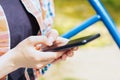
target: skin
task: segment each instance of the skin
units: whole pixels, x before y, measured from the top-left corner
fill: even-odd
[[[52,30],[47,33],[46,36],[31,36],[22,41],[14,48],[8,51],[7,53],[0,57],[0,78],[1,78],[11,72],[16,70],[16,69],[24,67],[31,68],[36,68],[40,69],[47,65],[48,64],[50,64],[58,62],[62,60],[64,60],[68,57],[72,57],[73,55],[73,51],[77,49],[75,48],[64,51],[58,52],[42,52],[43,45],[44,47],[44,48],[49,46],[49,47],[53,45],[53,44],[57,46],[64,45],[70,40],[67,40],[67,39],[60,37],[58,37],[58,33],[57,31],[52,29]]]

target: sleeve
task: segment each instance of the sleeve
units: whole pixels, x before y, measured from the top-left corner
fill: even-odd
[[[9,30],[7,20],[2,7],[0,4],[0,56],[1,56],[10,49],[10,41],[9,38],[10,40],[9,35]]]

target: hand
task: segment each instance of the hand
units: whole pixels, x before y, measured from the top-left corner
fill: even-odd
[[[46,65],[52,62],[56,59],[60,57],[60,56],[64,54],[61,52],[41,52],[41,51],[36,49],[36,45],[40,44],[48,46],[51,46],[52,44],[52,43],[47,37],[43,36],[32,36],[30,37],[29,37],[21,42],[14,48],[11,50],[12,58],[13,61],[15,66],[18,68],[22,67],[37,68],[42,68]]]
[[[67,57],[72,57],[74,55],[74,51],[78,50],[78,47],[73,47],[75,48],[72,48],[62,51],[63,53],[63,55],[58,58],[51,63],[56,63],[62,61],[62,60],[66,60]],[[61,46],[67,44],[69,40],[65,38],[59,37],[58,37],[54,43],[55,46]]]
[[[53,29],[51,33],[50,31],[50,33],[48,37],[42,36],[33,36],[29,37],[22,41],[14,48],[8,51],[7,53],[0,57],[0,78],[9,73],[17,69],[22,67],[35,68],[42,68],[48,64],[49,64],[62,55],[64,53],[58,52],[42,52],[39,50],[40,48],[41,50],[41,46],[39,46],[39,49],[38,49],[37,45],[43,45],[50,46],[54,43],[52,41],[56,40],[57,36],[58,36],[56,31],[54,30]],[[51,37],[50,36],[50,35],[54,35],[54,36],[53,40],[47,38]]]
[[[48,64],[52,64],[51,63],[66,59],[67,57],[68,55],[69,57],[73,55],[73,51],[75,50],[71,49],[69,50],[58,52],[42,52],[41,50],[42,46],[40,45],[48,46],[52,46],[53,44],[53,43],[57,46],[63,45],[67,43],[68,41],[68,40],[64,38],[58,37],[58,35],[57,31],[53,30],[52,30],[45,36],[33,36],[29,37],[22,41],[14,48],[8,51],[7,53],[0,57],[0,72],[3,72],[1,73],[0,74],[0,78],[5,75],[17,69],[22,67],[35,68],[40,68],[38,69],[42,68]]]
[[[59,37],[58,36],[58,32],[55,30],[53,29],[49,31],[46,35],[47,36],[50,41],[51,39],[51,42],[55,43],[52,45],[57,46],[61,46],[67,44],[69,40],[65,38]],[[77,47],[69,49],[61,52],[64,53],[64,54],[52,62],[54,63],[58,62],[62,60],[64,60],[68,57],[72,57],[74,55],[74,51],[75,51],[79,48]]]

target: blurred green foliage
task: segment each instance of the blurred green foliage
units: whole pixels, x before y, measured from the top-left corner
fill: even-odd
[[[120,24],[120,0],[102,0],[102,1],[104,5],[107,9],[109,13],[117,24]]]
[[[102,2],[113,10],[116,11],[120,12],[119,7],[120,9],[120,0],[102,0]],[[111,6],[112,6],[112,7],[111,8]]]
[[[55,0],[56,13],[59,14],[63,15],[64,13],[64,15],[69,17],[83,20],[90,17],[91,16],[95,14],[95,12],[89,3],[88,0]],[[120,15],[119,16],[120,12],[120,0],[101,0],[104,5],[107,9],[110,14],[115,21],[115,22],[119,23],[120,21],[120,17],[119,19]]]

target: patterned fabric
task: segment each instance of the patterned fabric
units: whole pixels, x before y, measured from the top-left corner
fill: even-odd
[[[1,6],[0,7],[0,56],[2,56],[7,50],[8,52],[8,50],[10,47],[9,34],[9,33],[8,30],[9,32],[8,25],[8,24],[6,20],[6,17],[3,10]]]
[[[32,0],[21,0],[27,11],[33,15],[37,20],[41,30],[42,34],[44,34],[44,33],[47,29],[52,27],[53,21],[55,15],[54,14],[54,9],[53,0],[39,0],[39,5],[41,6],[37,7],[36,8],[35,2]]]

